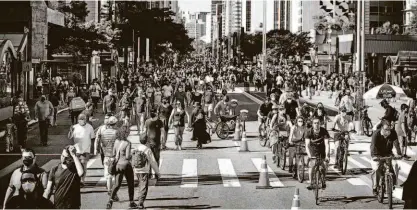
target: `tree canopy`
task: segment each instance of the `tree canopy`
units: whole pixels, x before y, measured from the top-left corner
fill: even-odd
[[[336,31],[341,31],[345,33],[349,31],[354,30],[355,24],[355,19],[353,16],[349,17],[343,16],[337,16],[333,17],[333,18],[327,15],[322,15],[318,17],[318,22],[316,22],[314,28],[322,34],[326,33],[326,30],[329,28]]]

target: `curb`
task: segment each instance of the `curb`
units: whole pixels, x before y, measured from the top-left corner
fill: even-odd
[[[247,97],[254,101],[255,102],[259,104],[260,104],[264,103],[259,99],[252,95],[244,91],[244,92],[241,93],[243,94]]]
[[[37,120],[32,120],[28,122],[28,126],[30,126],[37,123],[39,121]],[[59,114],[63,112],[68,110],[68,106],[67,108],[61,109],[57,111],[57,114]]]

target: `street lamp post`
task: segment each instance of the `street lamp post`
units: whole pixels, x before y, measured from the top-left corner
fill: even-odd
[[[262,69],[264,76],[264,80],[268,79],[267,78],[266,67],[266,22],[267,18],[266,17],[266,13],[267,1],[265,0],[263,0],[263,34],[263,54]],[[266,85],[265,87],[265,93],[266,91]]]

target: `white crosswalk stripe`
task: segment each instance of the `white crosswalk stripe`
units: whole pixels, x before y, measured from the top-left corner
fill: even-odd
[[[241,186],[239,182],[238,178],[235,171],[231,160],[229,159],[218,159],[218,164],[220,172],[220,173],[222,176],[223,182],[223,186],[226,187],[239,187]]]
[[[198,180],[197,175],[198,177],[197,168],[197,159],[185,159],[183,160],[182,175],[182,181],[181,188],[196,188],[198,185]]]

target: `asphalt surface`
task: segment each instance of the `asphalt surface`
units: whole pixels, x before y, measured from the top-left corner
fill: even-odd
[[[288,172],[277,167],[272,161],[272,155],[269,148],[260,147],[257,136],[256,111],[259,105],[243,94],[230,94],[231,98],[237,99],[240,103],[238,110],[243,109],[249,110],[249,119],[247,125],[247,140],[249,152],[239,152],[240,143],[232,140],[232,135],[226,140],[220,140],[214,133],[210,144],[203,145],[203,149],[196,149],[196,142],[191,141],[191,132],[185,131],[182,151],[175,151],[173,131],[171,130],[168,139],[168,150],[161,152],[161,162],[160,167],[162,176],[158,181],[151,180],[145,207],[161,209],[206,209],[210,208],[233,209],[290,209],[295,189],[299,188],[300,192],[301,209],[383,209],[387,208],[387,204],[380,204],[371,193],[370,172],[369,139],[358,136],[353,137],[349,150],[351,154],[349,158],[348,171],[346,175],[341,174],[330,166],[327,177],[327,188],[320,192],[320,205],[315,205],[313,192],[306,189],[306,184],[294,180]],[[82,209],[102,209],[106,207],[108,197],[103,176],[103,167],[99,158],[90,160],[87,167],[86,187],[81,189]],[[269,173],[269,180],[274,188],[265,190],[257,189],[262,158],[266,156]],[[121,201],[113,203],[113,209],[126,209],[129,203],[126,183],[124,179],[123,185],[117,194]],[[404,182],[413,162],[409,161],[397,161],[401,168],[400,173],[400,184]],[[403,207],[400,188],[395,190],[394,208],[398,209]],[[129,139],[135,146],[139,140],[135,126],[132,126]],[[65,141],[67,129],[62,130],[61,141],[58,137],[55,142]],[[412,157],[414,161],[416,151],[413,151]],[[135,199],[137,199],[137,189],[135,189]],[[334,159],[332,155],[331,165]],[[59,160],[59,156],[55,157]]]

